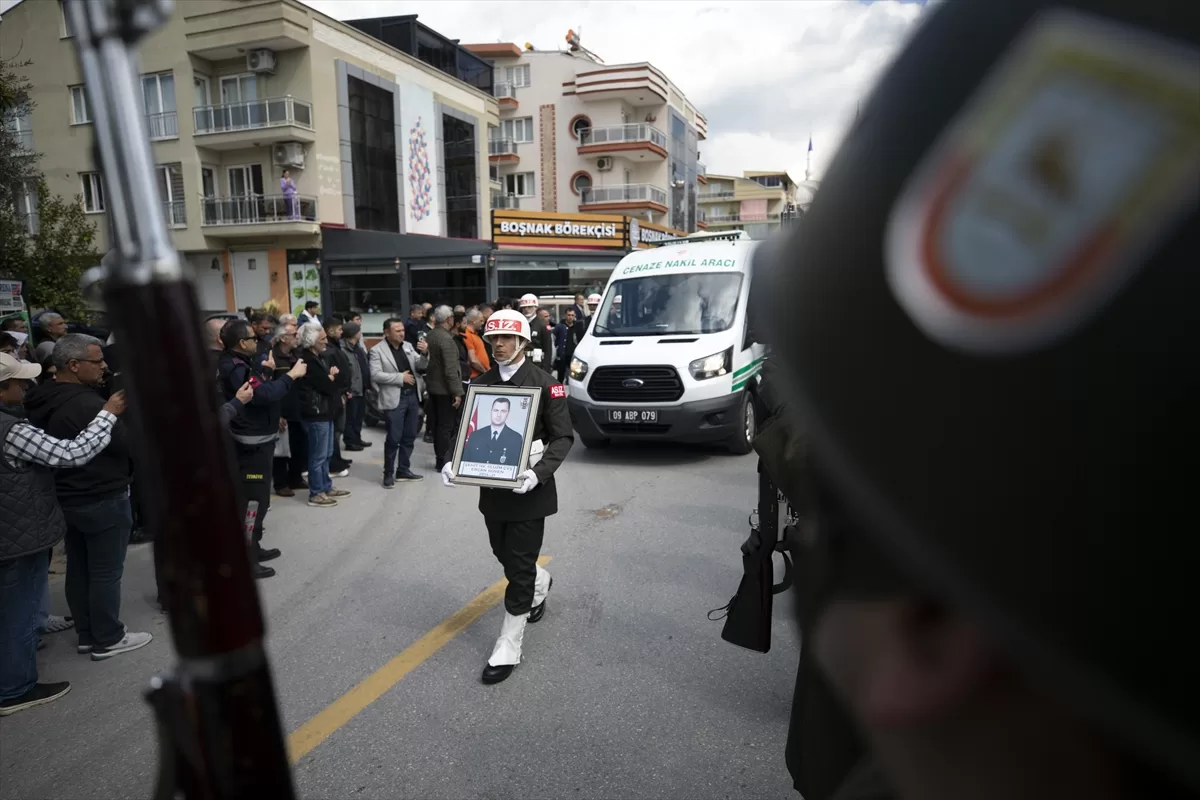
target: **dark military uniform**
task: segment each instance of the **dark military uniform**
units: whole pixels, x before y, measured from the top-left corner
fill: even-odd
[[[493,552],[502,566],[509,583],[505,596],[505,608],[512,615],[528,614],[533,605],[536,564],[542,545],[546,517],[557,513],[557,494],[554,473],[564,460],[573,444],[574,436],[565,398],[565,389],[548,374],[526,358],[509,381],[502,381],[497,364],[472,382],[476,384],[524,387],[540,387],[542,391],[537,418],[533,428],[533,439],[545,442],[541,460],[530,468],[539,478],[538,486],[524,494],[517,494],[510,489],[481,488],[478,508],[484,516]]]

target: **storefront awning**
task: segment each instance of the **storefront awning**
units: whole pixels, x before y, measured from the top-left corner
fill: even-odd
[[[394,264],[397,259],[401,261],[469,259],[477,255],[485,265],[493,244],[485,240],[451,238],[332,227],[322,227],[322,263],[329,266],[345,265]]]

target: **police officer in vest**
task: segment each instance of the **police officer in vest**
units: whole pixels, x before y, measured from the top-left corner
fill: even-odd
[[[254,575],[258,578],[272,577],[276,571],[260,563],[275,558],[282,554],[278,548],[262,548],[263,522],[270,503],[275,442],[279,435],[282,399],[293,389],[293,381],[303,377],[308,369],[304,361],[298,361],[289,372],[273,380],[274,361],[270,356],[264,361],[258,357],[258,339],[250,323],[243,318],[227,322],[221,329],[221,341],[225,349],[218,360],[218,382],[226,402],[233,400],[239,388],[249,381],[253,390],[253,397],[229,425],[234,444],[240,489],[239,512],[244,521],[250,501],[258,502],[250,544]]]
[[[515,489],[481,488],[479,502],[493,551],[509,582],[505,595],[505,614],[499,637],[483,671],[482,681],[489,684],[504,681],[521,659],[523,635],[527,622],[538,622],[545,613],[545,601],[552,584],[550,574],[537,563],[543,540],[546,517],[557,513],[557,495],[554,474],[573,446],[574,436],[567,408],[565,388],[525,356],[531,341],[528,320],[519,311],[503,310],[491,315],[482,332],[492,345],[495,360],[490,370],[473,380],[473,384],[541,388],[541,397],[532,435],[530,468],[519,476],[523,484]],[[444,485],[454,486],[453,462],[446,463],[442,471]]]
[[[1172,800],[1200,797],[1200,652],[1195,643],[1200,536],[1195,536],[1200,345],[1200,16],[1170,0],[1017,0],[991,4],[949,0],[936,8],[878,86],[833,162],[804,220],[754,274],[773,281],[765,323],[808,447],[779,450],[771,469],[788,495],[810,462],[815,502],[805,526],[827,580],[807,649],[862,733],[870,754],[836,791],[803,793],[808,800],[882,796],[849,787],[875,770],[900,799]]]

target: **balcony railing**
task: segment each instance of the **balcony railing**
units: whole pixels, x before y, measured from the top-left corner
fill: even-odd
[[[629,184],[604,187],[595,187],[583,189],[581,193],[581,204],[631,203],[638,202],[652,202],[663,206],[667,206],[667,194],[663,189],[649,184]]]
[[[186,218],[186,208],[185,201],[181,200],[175,201],[164,201],[164,207],[167,223],[170,227],[177,228],[181,228],[186,227],[187,223]]]
[[[146,115],[149,132],[151,140],[165,140],[178,138],[178,119],[176,110],[167,112],[151,113]]]
[[[193,108],[196,135],[212,134],[290,126],[312,129],[312,104],[287,96],[282,97]]]
[[[710,224],[715,223],[734,223],[742,221],[740,214],[734,214],[730,215],[708,215],[705,221]]]
[[[516,143],[509,139],[493,139],[489,141],[489,156],[513,155],[517,155]]]
[[[717,190],[697,193],[700,200],[712,200],[733,198],[735,193],[731,190]]]
[[[516,99],[515,94],[515,88],[511,83],[504,82],[493,85],[493,94],[496,99]]]
[[[317,221],[317,198],[310,196],[255,195],[247,197],[217,198],[202,198],[203,226],[250,225]]]
[[[494,209],[508,210],[519,209],[519,198],[515,195],[508,195],[497,193],[491,193],[491,207]]]
[[[580,147],[605,144],[647,142],[665,150],[667,146],[666,134],[649,124],[626,124],[585,129],[580,135]]]

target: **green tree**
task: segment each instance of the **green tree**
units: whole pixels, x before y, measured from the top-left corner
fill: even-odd
[[[83,271],[98,263],[100,256],[96,248],[96,229],[84,214],[80,197],[64,198],[51,194],[38,167],[39,154],[29,149],[19,130],[27,129],[18,121],[27,121],[33,108],[32,87],[26,75],[32,62],[0,58],[0,276],[24,281],[26,299],[31,308],[52,307],[69,318],[80,319],[87,317],[87,307],[78,284]],[[34,199],[36,228],[34,235],[30,236],[31,221],[26,196]]]

